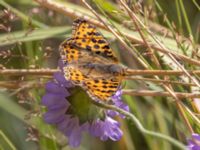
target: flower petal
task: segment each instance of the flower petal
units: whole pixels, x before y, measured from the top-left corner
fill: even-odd
[[[117,100],[121,100],[122,92],[121,88],[119,88],[116,93],[112,96],[112,98],[114,101]]]
[[[191,147],[193,148],[190,150],[200,150],[200,146],[199,145],[195,145]]]
[[[115,117],[115,116],[119,115],[119,113],[115,111],[111,110],[107,110],[106,114],[111,117]]]
[[[193,133],[192,135],[192,139],[193,138],[199,141],[200,143],[200,135],[196,133]]]
[[[45,95],[42,97],[42,105],[49,107],[59,107],[57,108],[63,107],[67,107],[69,106],[69,102],[65,99],[66,98],[62,96],[64,95],[54,94],[49,93]]]
[[[79,121],[77,117],[72,117],[69,121],[67,125],[66,132],[65,130],[65,135],[70,136],[72,132],[73,128],[79,126]]]
[[[192,136],[192,138],[187,140],[188,142],[187,149],[190,150],[200,150],[200,135],[196,133],[193,133]]]
[[[66,110],[68,109],[64,107],[62,108],[58,110],[59,109],[53,110],[51,110],[47,112],[44,114],[44,118],[45,122],[52,124],[56,124],[64,120]]]
[[[81,125],[81,130],[86,131],[90,130],[89,129],[89,124],[90,123],[86,122],[85,123]]]
[[[65,96],[63,97],[66,97],[70,95],[70,94],[64,87],[58,86],[60,85],[54,82],[48,82],[46,85],[46,92],[49,93],[61,94]]]
[[[63,74],[64,73],[58,72],[56,73],[54,73],[54,77],[59,84],[64,87],[69,88],[73,87],[72,83],[71,82],[66,80]]]
[[[113,125],[111,135],[109,137],[111,140],[116,141],[120,140],[123,134],[123,133],[119,127],[115,126],[115,128]]]
[[[89,130],[90,134],[96,137],[100,137],[103,133],[102,129],[103,125],[103,121],[100,120],[100,119],[96,119],[98,120],[93,121],[91,125],[90,126]]]
[[[74,127],[69,137],[69,144],[71,147],[75,147],[74,148],[79,146],[80,145],[82,136],[80,127],[79,126],[75,126],[77,127]]]
[[[122,136],[122,131],[121,131],[119,123],[113,119],[109,117],[107,117],[105,121],[105,124],[107,132],[107,137],[108,135],[110,139],[114,141],[115,141],[119,140]]]
[[[112,96],[112,100],[114,104],[114,105],[126,111],[129,111],[129,109],[128,105],[123,102],[121,98],[122,94],[122,92],[121,88]],[[115,111],[109,110],[108,109],[107,114],[108,116],[113,117],[117,115],[118,115],[122,118],[125,118],[125,116]]]
[[[69,115],[65,115],[63,121],[58,123],[57,126],[60,131],[65,134],[70,130],[72,130],[72,127],[70,126],[71,116]]]

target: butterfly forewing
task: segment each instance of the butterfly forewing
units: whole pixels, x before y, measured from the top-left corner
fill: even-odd
[[[70,43],[71,43],[71,39],[68,39],[64,41],[60,46],[59,51],[60,49],[60,53],[62,60],[63,60],[68,63],[72,62],[73,61],[78,61],[78,59],[80,59],[81,52],[77,49],[73,47]]]
[[[78,19],[74,21],[73,28],[73,32],[72,39],[74,39],[74,45],[75,45],[81,49],[84,49],[91,52],[104,57],[114,62],[118,62],[118,60],[116,56],[106,40],[102,35],[101,33],[97,31],[96,27],[90,24],[86,21],[82,19]]]

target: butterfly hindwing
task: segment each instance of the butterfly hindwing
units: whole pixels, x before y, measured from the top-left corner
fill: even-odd
[[[103,79],[95,79],[85,80],[83,84],[83,85],[86,89],[87,93],[94,99],[106,101],[107,100],[117,91],[120,85],[121,81],[118,79],[117,78],[105,79],[101,78]]]
[[[64,75],[67,81],[68,80],[69,80],[73,82],[74,84],[79,85],[81,86],[83,81],[85,81],[87,78],[87,76],[86,76],[78,69],[73,66],[69,65],[68,64],[65,68],[64,66]]]
[[[65,78],[68,80],[72,81],[75,85],[78,85],[83,87],[91,97],[93,99],[106,101],[107,100],[117,91],[121,83],[121,79],[119,78],[114,77],[106,78],[95,78],[91,76],[88,76],[81,71],[80,70],[77,66],[69,65],[65,67],[64,68]]]

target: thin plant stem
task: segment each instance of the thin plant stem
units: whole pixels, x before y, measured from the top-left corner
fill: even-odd
[[[125,80],[132,80],[143,81],[147,82],[145,81],[149,82],[153,82],[162,84],[163,83],[170,84],[174,84],[186,86],[194,86],[197,84],[191,83],[182,82],[178,81],[166,80],[159,79],[147,78],[141,77],[129,76],[131,77],[126,77]]]
[[[155,66],[158,66],[160,69],[160,65],[159,62],[157,58],[154,54],[154,53],[150,45],[147,41],[148,39],[147,40],[143,33],[141,29],[140,29],[138,24],[134,17],[132,16],[130,11],[127,11],[132,20],[134,24],[136,29],[140,35],[140,37],[141,37],[143,41],[145,46],[146,46],[148,50],[152,55],[153,62],[157,65]]]
[[[47,69],[43,68],[41,69],[1,69],[0,71],[0,75],[18,76],[21,75],[37,75],[41,76],[44,75],[49,76],[53,75],[55,73],[61,71],[58,69]],[[125,72],[126,76],[132,76],[136,75],[151,76],[157,75],[159,76],[172,75],[179,76],[184,75],[184,72],[180,70],[141,70],[127,69]],[[200,75],[200,70],[196,70],[192,71],[190,70],[186,70],[191,74]]]
[[[200,7],[198,3],[197,4],[196,0],[192,0],[194,4],[198,9],[200,12]]]
[[[183,14],[184,19],[186,24],[186,27],[191,37],[193,36],[191,27],[190,26],[190,25],[187,14],[186,15],[186,11],[182,0],[179,0],[181,10]],[[192,40],[193,40],[193,39],[192,38]]]
[[[189,121],[190,120],[188,120],[183,108],[181,103],[180,102],[179,98],[177,96],[171,88],[165,85],[164,86],[164,87],[171,95],[175,100],[175,102],[181,116],[186,124],[186,125],[191,133],[194,133],[193,129]]]
[[[199,125],[200,127],[200,121],[198,117],[186,106],[183,104],[182,104],[184,108],[193,119],[195,122],[196,120],[197,125]]]
[[[176,75],[176,76],[180,75],[184,75],[184,71],[178,70],[141,70],[127,69],[126,74],[127,76],[134,75],[148,75],[146,76],[151,75],[156,75],[160,76],[171,75]],[[198,70],[190,71],[188,70],[189,73],[199,75],[200,73]]]
[[[185,150],[186,148],[186,146],[185,146],[181,143],[175,139],[163,134],[156,132],[145,129],[138,119],[131,113],[124,110],[113,105],[109,105],[104,103],[100,103],[93,100],[92,101],[93,104],[106,109],[110,109],[118,112],[124,115],[129,119],[134,122],[138,129],[143,133],[147,135],[154,136],[152,137],[157,137],[157,138],[165,140],[171,143],[175,146],[179,147],[181,149]]]
[[[42,75],[40,76],[45,75],[49,75],[51,76],[55,73],[59,71],[58,69],[1,69],[0,71],[0,75],[9,75],[13,76],[26,75],[40,75],[38,76]]]
[[[179,26],[180,30],[182,27],[182,20],[181,16],[179,3],[178,0],[175,0],[176,5],[177,15]],[[174,33],[174,32],[173,31],[173,33]]]
[[[4,131],[0,130],[0,134],[3,139],[5,140],[12,150],[18,150],[16,148],[12,143],[3,132]]]
[[[172,95],[168,92],[158,91],[140,90],[125,89],[123,89],[125,90],[122,90],[122,92],[124,95],[139,96],[160,96],[165,97],[167,96],[168,97]],[[178,98],[200,98],[200,93],[186,93],[178,92],[174,92]]]

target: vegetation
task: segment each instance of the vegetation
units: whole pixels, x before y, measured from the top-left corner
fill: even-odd
[[[93,103],[99,107],[116,110],[126,115],[125,119],[116,118],[121,125],[123,136],[121,140],[116,142],[109,140],[105,142],[93,137],[86,133],[83,139],[80,147],[73,149],[121,150],[173,150],[184,149],[184,145],[187,145],[187,138],[190,138],[192,133],[200,133],[200,122],[199,118],[200,106],[200,68],[200,56],[199,52],[200,32],[200,3],[196,0],[176,0],[172,1],[168,0],[84,0],[77,1],[33,0],[0,0],[0,121],[0,149],[4,150],[13,150],[17,149],[22,150],[33,150],[37,149],[46,150],[63,150],[72,149],[68,144],[68,139],[52,125],[45,123],[42,116],[46,112],[46,108],[40,104],[42,97],[45,93],[45,84],[49,81],[53,79],[53,73],[58,72],[59,46],[62,41],[71,36],[73,20],[77,18],[84,18],[92,24],[96,26],[106,38],[117,55],[121,63],[129,68],[129,76],[127,76],[122,84],[123,92],[123,101],[130,107],[130,112],[128,113],[107,104]]]

